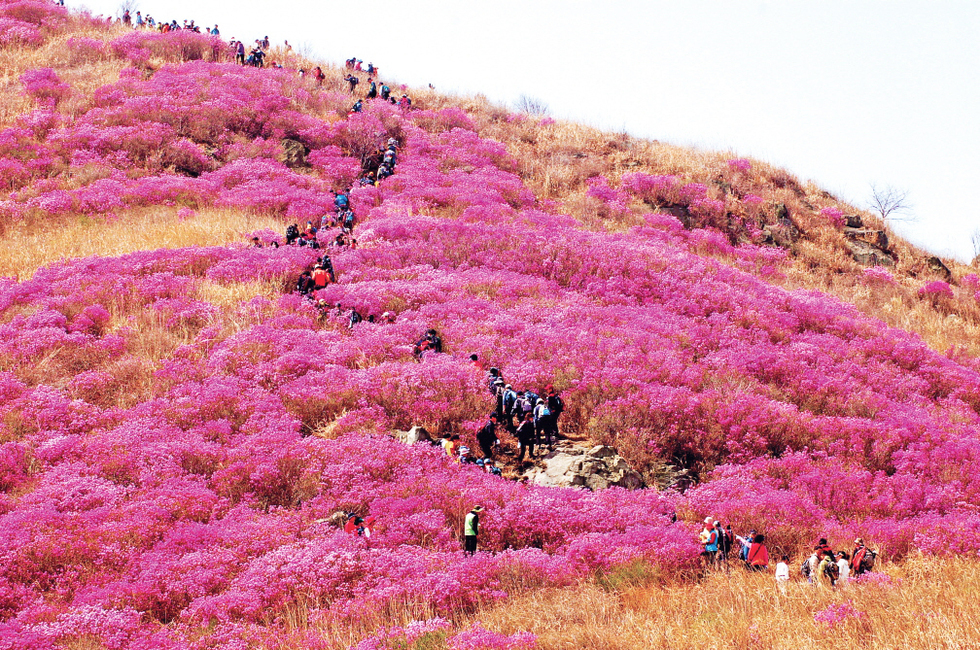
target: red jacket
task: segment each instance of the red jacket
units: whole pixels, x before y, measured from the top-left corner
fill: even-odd
[[[768,566],[769,559],[767,547],[762,543],[753,543],[750,547],[747,558],[748,563],[753,566],[760,566],[764,567]]]

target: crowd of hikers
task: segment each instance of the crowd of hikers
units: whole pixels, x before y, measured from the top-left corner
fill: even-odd
[[[752,529],[745,537],[734,533],[730,525],[723,527],[720,521],[709,517],[704,520],[704,525],[699,534],[699,542],[703,547],[702,562],[705,567],[728,568],[732,561],[741,562],[749,570],[762,572],[769,571],[770,559],[764,535]],[[801,563],[800,572],[802,577],[815,586],[844,587],[851,578],[873,570],[877,554],[866,546],[862,538],[855,539],[854,548],[850,553],[845,550],[833,551],[826,538],[821,538],[808,558]],[[775,580],[782,586],[790,581],[789,556],[783,555],[775,567]]]
[[[364,68],[362,59],[353,57],[345,61],[346,72],[343,81],[347,83],[350,94],[354,95],[361,78],[354,73],[368,74],[367,78],[365,98],[370,100],[377,99],[410,110],[412,106],[412,99],[404,92],[399,99],[388,85],[380,82],[380,70],[370,62]],[[162,33],[184,30],[220,37],[220,31],[217,23],[210,27],[202,27],[193,20],[158,22],[151,16],[143,16],[141,11],[136,11],[135,16],[127,9],[118,20],[125,25],[139,29],[157,30]],[[282,64],[272,60],[267,64],[266,59],[272,47],[268,34],[248,45],[234,37],[228,41],[229,53],[239,65],[256,67],[285,68]],[[326,76],[321,66],[316,66],[310,70],[303,68],[297,70],[301,77],[311,76],[318,85],[322,86]],[[358,99],[352,107],[352,112],[361,112],[363,108],[363,101]],[[287,54],[292,51],[292,46],[285,40],[283,49]]]
[[[500,443],[497,433],[499,427],[517,437],[519,448],[517,463],[523,464],[526,454],[532,461],[535,457],[535,449],[541,450],[547,447],[549,451],[553,449],[559,437],[559,419],[565,409],[564,401],[552,385],[548,385],[540,394],[530,389],[515,390],[512,385],[506,382],[499,369],[494,367],[487,372],[485,382],[489,393],[493,396],[494,406],[485,423],[475,435],[483,457],[475,458],[469,448],[461,443],[458,433],[442,437],[442,445],[447,455],[461,463],[474,463],[483,467],[492,473],[497,473],[494,458]],[[471,365],[482,371],[483,367],[477,355],[473,354],[470,358]]]

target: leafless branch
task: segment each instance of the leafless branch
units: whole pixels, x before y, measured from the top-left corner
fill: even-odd
[[[909,191],[891,186],[879,187],[872,182],[871,187],[872,194],[869,203],[870,209],[878,213],[884,222],[895,221],[913,221],[917,218],[911,213],[911,205],[908,200]]]
[[[537,98],[526,95],[521,95],[518,99],[516,103],[517,110],[524,113],[535,116],[544,116],[548,114],[549,110],[548,104]]]

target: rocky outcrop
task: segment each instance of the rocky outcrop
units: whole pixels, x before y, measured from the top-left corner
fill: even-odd
[[[607,446],[597,446],[590,449],[575,447],[561,447],[545,456],[540,465],[532,468],[524,474],[528,482],[543,486],[560,487],[583,487],[593,490],[603,489],[615,486],[633,490],[645,487],[641,475],[630,467],[614,448]]]
[[[933,256],[925,260],[930,271],[942,277],[947,282],[952,282],[952,274],[949,268],[944,264],[940,258]]]
[[[859,241],[864,242],[882,250],[887,250],[889,246],[887,235],[884,231],[880,230],[844,227],[844,236],[853,241]]]
[[[290,168],[299,168],[308,167],[307,156],[310,150],[299,141],[287,138],[282,140],[283,153],[279,160],[286,166]]]
[[[863,241],[855,240],[848,240],[848,246],[854,260],[867,267],[882,266],[894,267],[895,261],[890,252]]]
[[[420,426],[413,426],[410,430],[406,431],[400,430],[394,430],[393,435],[400,441],[406,444],[414,444],[418,442],[431,442],[432,438],[425,428]]]
[[[854,260],[865,266],[895,266],[895,256],[889,249],[889,243],[887,235],[883,230],[868,229],[860,227],[852,227],[851,224],[864,225],[860,217],[847,217],[847,226],[843,229],[843,233],[847,239],[847,243]]]

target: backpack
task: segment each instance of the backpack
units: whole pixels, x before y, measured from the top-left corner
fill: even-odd
[[[840,578],[840,573],[839,566],[834,562],[832,561],[828,563],[825,572],[832,582],[836,582]]]
[[[871,572],[874,566],[877,554],[873,551],[866,548],[866,552],[859,565],[857,573],[862,573]]]
[[[564,403],[560,396],[556,395],[552,395],[547,399],[549,410],[557,416],[561,414],[564,410]]]

